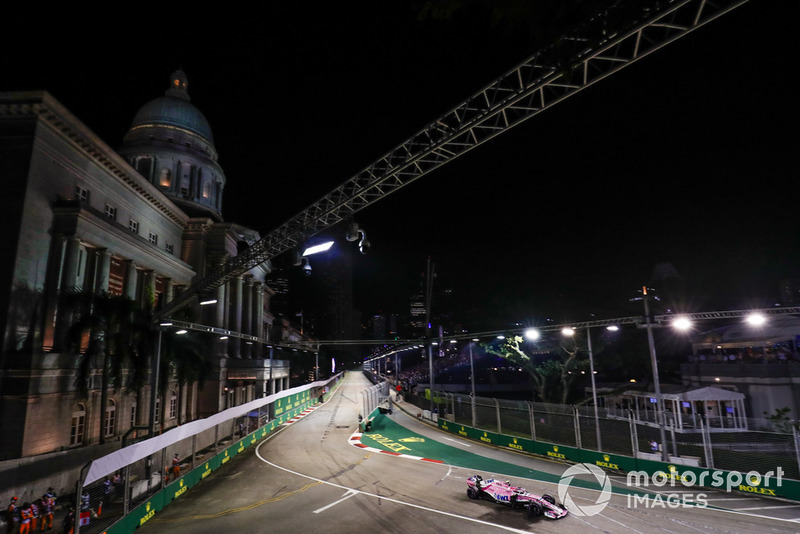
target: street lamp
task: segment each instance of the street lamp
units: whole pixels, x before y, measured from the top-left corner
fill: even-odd
[[[468,346],[469,348],[470,365],[471,385],[471,410],[472,428],[476,428],[476,413],[475,394],[476,396],[475,387],[475,378],[473,356],[473,344],[479,340],[476,338],[471,341]]]
[[[642,290],[646,325],[648,341],[654,385],[654,393],[656,398],[657,414],[659,425],[662,461],[667,462],[668,460],[666,446],[666,437],[664,415],[664,408],[663,399],[661,393],[656,353],[652,330],[653,326],[649,309],[649,297],[647,293],[647,287],[643,286]]]
[[[159,379],[161,347],[162,341],[162,333],[164,329],[173,325],[173,323],[168,321],[164,321],[159,324],[152,364],[150,402],[148,428],[148,438],[154,437],[155,429],[156,403]]]
[[[535,341],[539,339],[541,334],[540,333],[537,329],[533,328],[528,328],[530,329],[525,330],[523,336],[524,334],[525,339],[529,340],[530,341]]]

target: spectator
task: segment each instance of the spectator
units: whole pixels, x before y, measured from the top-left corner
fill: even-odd
[[[32,517],[32,513],[30,503],[26,502],[21,506],[20,512],[20,521],[19,534],[29,534],[31,525]]]
[[[178,454],[176,453],[173,458],[172,463],[172,468],[173,480],[178,478],[180,475],[180,460]]]
[[[7,531],[8,534],[17,533],[19,529],[19,511],[17,505],[18,498],[15,496],[11,498],[11,499],[8,507],[6,511],[6,515]]]
[[[75,512],[74,508],[70,508],[69,512],[65,517],[62,524],[63,528],[63,534],[73,534],[74,530]]]
[[[41,517],[40,530],[45,531],[45,524],[47,529],[52,529],[53,514],[55,503],[55,499],[49,495],[49,491],[43,495],[41,499]]]
[[[31,516],[31,532],[35,532],[37,528],[40,514],[39,512],[40,508],[38,500],[34,500],[30,506],[32,518]]]

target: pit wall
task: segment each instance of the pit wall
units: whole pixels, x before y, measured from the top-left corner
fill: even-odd
[[[703,487],[734,492],[780,498],[796,501],[800,501],[800,481],[784,478],[777,472],[760,473],[752,472],[743,464],[741,471],[712,470],[674,463],[668,463],[594,451],[490,432],[455,423],[439,418],[438,427],[444,431],[489,445],[508,448],[564,462],[593,464],[603,469],[627,473],[629,480],[639,487],[657,488],[662,481],[665,487]]]

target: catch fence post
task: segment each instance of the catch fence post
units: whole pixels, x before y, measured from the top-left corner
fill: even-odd
[[[533,403],[529,401],[525,401],[528,405],[529,416],[531,435],[532,440],[536,441],[535,418]]]
[[[796,460],[798,469],[800,472],[800,435],[797,429],[796,424],[792,424],[792,432],[794,441],[795,451]]]
[[[500,413],[500,407],[499,400],[495,398],[494,399],[496,410],[496,416],[497,420],[496,422],[497,432],[498,434],[502,434],[502,429]]]
[[[82,490],[86,475],[86,471],[91,465],[93,461],[89,461],[80,471],[78,479],[76,483],[75,500],[73,520],[73,534],[79,534],[80,526],[80,518],[82,498]]]
[[[713,455],[710,442],[710,436],[708,432],[708,428],[705,424],[705,417],[700,418],[701,433],[703,440],[703,444],[706,466],[709,469],[713,469]]]
[[[197,452],[197,434],[192,435],[192,454],[190,466],[189,470],[191,470],[195,468],[195,464]]]
[[[124,516],[128,515],[130,506],[130,464],[125,466],[123,473],[124,481],[123,511]]]
[[[632,450],[632,454],[634,458],[638,457],[639,450],[638,443],[638,433],[632,410],[628,409],[629,422],[631,439]]]

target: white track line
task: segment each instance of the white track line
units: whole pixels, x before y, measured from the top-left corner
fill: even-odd
[[[255,453],[258,458],[263,462],[273,467],[294,475],[344,490],[347,492],[377,499],[429,512],[475,523],[519,534],[531,534],[530,531],[517,529],[498,524],[439,510],[402,501],[340,485],[288,469],[273,463],[265,459],[260,453],[260,447],[269,441],[272,436],[277,435],[274,433],[261,441],[256,447]]]

